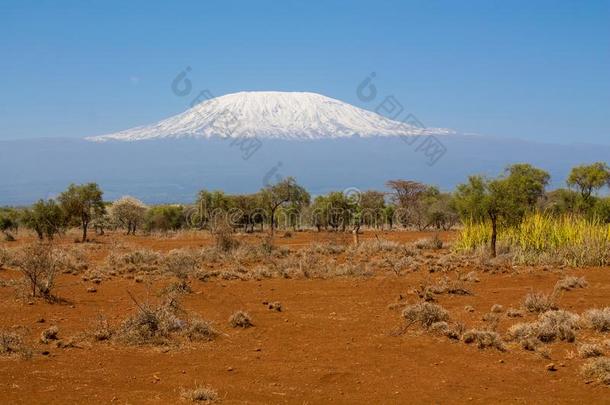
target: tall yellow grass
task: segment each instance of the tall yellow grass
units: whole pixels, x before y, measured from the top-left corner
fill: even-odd
[[[498,245],[509,248],[516,262],[532,264],[543,262],[560,262],[570,265],[580,266],[585,265],[605,265],[610,264],[610,225],[597,220],[590,220],[574,215],[567,215],[558,217],[541,213],[534,213],[525,217],[521,224],[517,227],[501,228],[498,234]],[[472,251],[488,245],[491,238],[491,227],[489,223],[477,223],[471,222],[465,224],[455,245],[456,249],[460,251]]]

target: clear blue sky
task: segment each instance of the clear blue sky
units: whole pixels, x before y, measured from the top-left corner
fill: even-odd
[[[153,122],[185,110],[189,100],[175,96],[170,90],[171,79],[186,66],[192,66],[191,78],[195,89],[209,88],[216,95],[247,90],[314,91],[371,109],[356,97],[356,85],[372,71],[377,73],[376,83],[381,95],[393,94],[427,126],[442,126],[465,132],[566,143],[579,142],[610,144],[610,1],[366,1],[190,1],[166,2],[144,1],[44,1],[4,0],[0,1],[0,139],[35,137],[80,137],[106,133]]]

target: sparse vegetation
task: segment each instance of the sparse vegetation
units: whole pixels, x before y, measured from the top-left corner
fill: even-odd
[[[585,312],[584,315],[585,320],[588,322],[591,328],[599,332],[610,332],[610,307],[606,307],[602,309],[591,309]]]
[[[229,319],[229,324],[234,328],[248,328],[254,326],[251,318],[249,314],[245,312],[240,310],[233,313]]]
[[[427,302],[422,302],[420,303],[408,306],[403,310],[402,315],[409,325],[415,324],[419,324],[424,328],[428,328],[433,324],[439,322],[445,322],[449,320],[449,315],[447,311],[439,305]]]
[[[218,400],[218,393],[210,387],[198,386],[193,389],[182,389],[181,393],[181,397],[187,400],[194,402],[212,402]]]
[[[607,385],[610,385],[610,358],[604,358],[597,358],[589,360],[582,368],[582,373],[585,378]]]

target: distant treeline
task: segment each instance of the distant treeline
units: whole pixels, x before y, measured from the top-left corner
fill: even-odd
[[[220,226],[227,226],[249,232],[259,229],[263,230],[313,228],[318,230],[357,231],[362,227],[384,228],[403,227],[421,230],[430,229],[449,229],[461,222],[489,222],[495,235],[497,228],[519,223],[527,212],[538,211],[554,215],[575,214],[606,223],[610,222],[610,198],[596,196],[602,188],[610,186],[610,169],[606,163],[599,162],[573,168],[566,182],[567,188],[546,192],[550,177],[547,172],[527,164],[517,164],[510,166],[496,178],[473,176],[450,193],[441,192],[437,187],[410,180],[391,180],[386,183],[387,191],[347,189],[312,198],[310,194],[291,177],[265,187],[256,193],[231,195],[220,191],[201,190],[192,205],[164,205],[148,206],[135,198],[126,196],[112,203],[103,201],[103,192],[97,184],[71,185],[55,199],[40,200],[28,208],[0,208],[0,229],[8,240],[14,239],[20,227],[31,229],[42,239],[50,239],[71,227],[81,227],[83,241],[87,240],[87,232],[91,229],[100,234],[109,229],[123,229],[130,235],[140,230],[147,232],[164,232],[185,229],[208,229],[213,231]]]

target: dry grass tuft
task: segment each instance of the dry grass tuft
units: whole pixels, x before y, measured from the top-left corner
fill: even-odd
[[[53,340],[57,340],[58,339],[59,329],[57,326],[51,326],[51,327],[43,331],[40,339],[41,343],[45,343],[46,344]]]
[[[402,315],[408,323],[408,326],[415,323],[419,323],[422,327],[427,329],[431,327],[432,324],[439,322],[447,322],[449,319],[449,314],[444,308],[439,305],[427,302],[422,302],[417,304],[408,306],[403,310]]]
[[[584,358],[599,357],[604,355],[604,353],[603,349],[600,345],[596,344],[583,344],[578,348],[578,352],[580,356],[580,357]]]
[[[606,385],[610,385],[610,358],[607,358],[599,358],[593,359],[589,361],[582,367],[581,371],[585,378],[602,383]]]
[[[245,312],[240,310],[232,314],[229,320],[230,325],[235,328],[239,327],[244,328],[248,328],[254,326],[252,322],[251,318],[249,314]]]
[[[558,340],[573,342],[576,337],[576,330],[580,328],[580,316],[566,311],[558,310],[556,311],[548,311],[539,315],[538,321],[531,323],[521,323],[511,326],[508,331],[508,335],[511,340],[519,341],[525,349],[526,348],[536,346],[531,339],[537,340],[541,343],[549,343]]]
[[[487,348],[494,348],[501,351],[505,351],[506,349],[504,344],[500,336],[497,332],[484,330],[473,330],[466,331],[463,336],[463,341],[467,344],[476,343],[478,348],[482,349]]]
[[[591,309],[586,311],[583,316],[591,328],[599,332],[606,332],[610,331],[610,307],[606,307],[602,309]]]
[[[193,319],[188,325],[183,332],[186,337],[191,341],[210,341],[217,337],[221,333],[215,329],[210,322],[199,319]]]
[[[548,295],[537,292],[526,294],[524,302],[524,308],[530,312],[537,313],[544,312],[553,309],[558,309],[554,301],[554,295]]]
[[[577,288],[584,288],[588,286],[587,280],[583,277],[567,276],[558,281],[555,286],[553,291],[568,291]]]
[[[32,357],[32,350],[27,346],[23,343],[23,337],[19,334],[14,332],[4,331],[0,330],[0,356],[14,356],[18,355],[25,359],[28,359]]]
[[[182,389],[181,393],[181,397],[187,400],[194,402],[212,402],[218,400],[218,393],[214,390],[209,387],[199,386],[193,389]]]

